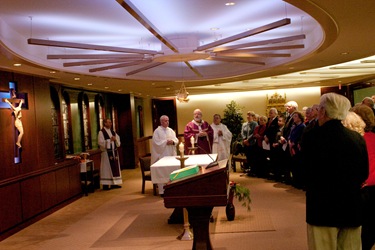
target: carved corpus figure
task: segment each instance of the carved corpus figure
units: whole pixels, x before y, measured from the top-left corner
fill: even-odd
[[[23,102],[22,98],[16,108],[8,99],[5,99],[5,102],[8,103],[13,111],[15,118],[14,124],[19,133],[18,138],[16,144],[20,149],[21,147],[21,141],[24,133],[23,129],[22,120],[21,122],[22,115],[21,110]]]

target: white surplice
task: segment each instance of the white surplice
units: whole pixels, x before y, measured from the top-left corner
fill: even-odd
[[[230,149],[232,137],[232,134],[227,127],[227,126],[221,123],[218,125],[214,125],[216,124],[212,123],[211,126],[214,131],[213,143],[212,148],[212,153],[217,153],[218,155],[218,161],[226,159],[229,159],[230,153]],[[219,130],[221,130],[223,134],[222,136],[219,136],[218,133]]]
[[[151,156],[151,164],[155,163],[157,161],[165,156],[175,156],[177,155],[176,148],[176,144],[177,146],[179,140],[178,139],[175,132],[171,128],[167,127],[160,126],[154,131],[152,139]],[[164,187],[165,183],[154,183],[158,185],[159,194],[163,194],[164,192],[163,185]],[[167,145],[167,140],[173,140],[174,144],[175,145]]]
[[[151,156],[151,164],[155,163],[158,160],[164,157],[165,156],[173,156],[177,155],[176,148],[177,145],[179,140],[176,136],[176,135],[175,131],[168,127],[166,128],[162,126],[160,126],[154,131],[152,139]],[[174,143],[174,145],[167,145],[167,140],[172,140]]]

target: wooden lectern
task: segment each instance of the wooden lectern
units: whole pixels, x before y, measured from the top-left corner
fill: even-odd
[[[182,179],[170,182],[164,187],[164,203],[166,208],[186,208],[189,216],[189,221],[193,228],[193,232],[194,236],[193,241],[193,250],[208,250],[212,249],[209,234],[209,220],[214,206],[226,206],[227,202],[227,186],[228,182],[227,175],[227,160],[219,161],[219,165],[209,169],[201,168],[198,174]]]

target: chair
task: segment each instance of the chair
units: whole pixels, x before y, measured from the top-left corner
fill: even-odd
[[[248,162],[247,161],[246,157],[243,152],[243,147],[241,143],[242,142],[236,141],[232,144],[232,150],[231,165],[234,173],[235,171],[236,173],[236,162],[239,162],[240,164],[241,169],[244,169],[244,164]]]
[[[99,173],[94,167],[94,163],[92,160],[88,160],[80,163],[80,170],[81,182],[82,186],[85,196],[88,196],[89,191],[90,192],[94,192],[97,184],[99,184],[99,178],[98,180]]]
[[[147,181],[151,181],[151,173],[150,169],[151,163],[151,156],[145,156],[139,158],[140,165],[142,176],[142,194],[146,193],[145,192],[145,182]],[[156,195],[156,184],[153,184],[153,194]]]

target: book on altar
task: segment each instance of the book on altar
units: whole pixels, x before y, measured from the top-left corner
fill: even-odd
[[[170,180],[172,181],[187,177],[197,174],[199,171],[199,166],[197,165],[193,166],[190,166],[180,169],[173,171],[170,175]]]

